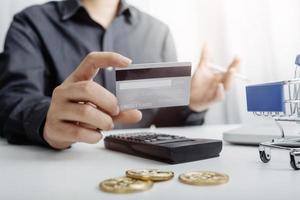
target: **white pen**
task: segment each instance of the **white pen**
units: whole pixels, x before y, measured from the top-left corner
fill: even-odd
[[[219,72],[223,72],[223,73],[227,71],[225,68],[219,65],[211,63],[209,63],[208,66],[210,69],[215,70]],[[237,78],[241,79],[245,81],[250,81],[246,76],[239,73],[235,73],[234,77],[235,76]]]

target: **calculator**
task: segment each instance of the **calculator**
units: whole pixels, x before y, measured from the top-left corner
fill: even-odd
[[[219,156],[222,149],[222,140],[209,139],[189,138],[181,136],[172,135],[152,132],[134,132],[136,133],[115,134],[105,137],[104,142],[105,148],[112,150],[134,155],[167,163],[174,164],[206,159],[215,157]]]

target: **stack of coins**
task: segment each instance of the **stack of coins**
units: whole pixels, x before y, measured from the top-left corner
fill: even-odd
[[[174,177],[174,172],[170,171],[166,171],[157,169],[144,169],[140,170],[126,170],[126,176],[104,180],[99,184],[99,188],[104,192],[117,193],[131,193],[145,191],[151,189],[154,183],[155,182],[168,181]],[[178,178],[181,183],[192,185],[201,186],[207,186],[224,184],[229,181],[229,176],[225,174],[211,171],[191,171],[193,172],[188,172],[181,174]]]

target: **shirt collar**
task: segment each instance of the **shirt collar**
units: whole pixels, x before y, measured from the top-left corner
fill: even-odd
[[[63,0],[60,5],[61,19],[63,20],[67,20],[73,16],[77,13],[79,9],[83,7],[81,4],[80,0]],[[120,0],[120,7],[118,12],[118,16],[120,15],[124,15],[129,21],[130,23],[133,19],[132,18],[134,17],[133,10],[132,10],[130,5],[124,0]]]

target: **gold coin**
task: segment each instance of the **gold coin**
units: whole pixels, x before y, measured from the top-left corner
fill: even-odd
[[[142,170],[127,170],[126,172],[126,176],[129,177],[141,180],[162,181],[164,181],[169,180],[174,177],[174,172],[170,171],[165,171],[157,169],[144,169]]]
[[[224,184],[228,182],[229,181],[229,177],[228,175],[216,172],[208,171],[196,171],[192,172],[188,172],[180,175],[179,178],[180,182],[187,184],[194,185],[202,186],[215,185]]]
[[[116,193],[130,193],[144,191],[149,189],[153,186],[153,182],[151,181],[147,181],[139,180],[128,177],[117,177],[119,178],[114,178],[105,180],[100,183],[99,186],[101,190],[105,192]]]

